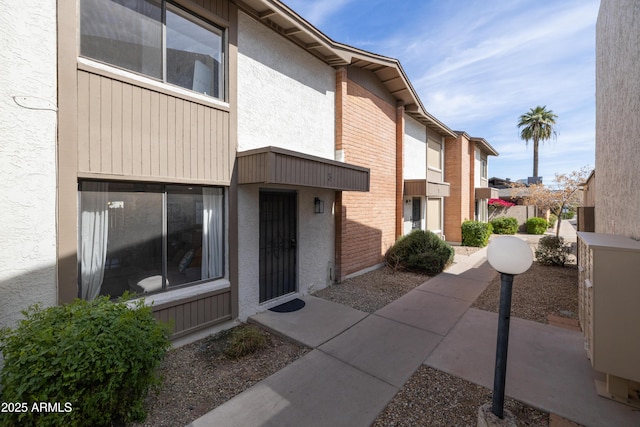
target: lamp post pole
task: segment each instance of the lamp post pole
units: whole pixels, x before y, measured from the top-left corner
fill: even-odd
[[[510,319],[512,290],[514,274],[501,273],[501,284],[500,301],[498,323],[498,330],[496,350],[492,407],[492,413],[501,419],[504,417],[504,402],[507,359]]]
[[[529,269],[533,261],[533,255],[528,243],[515,236],[502,236],[492,240],[487,250],[487,259],[490,265],[501,274],[500,304],[498,318],[498,329],[494,378],[493,398],[490,412],[501,420],[505,420],[505,412],[507,420],[513,420],[513,416],[509,411],[504,411],[504,402],[508,344],[511,308],[512,288],[514,276],[523,273]],[[480,407],[478,418],[478,425],[486,425],[481,423],[482,419],[486,423],[490,405],[486,404]]]

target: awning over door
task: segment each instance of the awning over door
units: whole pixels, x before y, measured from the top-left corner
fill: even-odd
[[[476,187],[475,190],[475,199],[488,199],[499,198],[499,193],[498,189],[490,187]]]
[[[257,183],[315,187],[332,189],[344,191],[369,191],[370,179],[370,169],[293,151],[270,146],[237,153],[238,171],[238,184],[253,184]]]
[[[445,197],[449,197],[450,193],[450,184],[446,182],[433,182],[422,179],[417,179],[413,180],[404,180],[404,195],[407,196]]]

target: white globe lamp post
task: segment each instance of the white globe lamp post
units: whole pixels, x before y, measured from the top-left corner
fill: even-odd
[[[492,408],[492,413],[500,419],[504,418],[504,399],[508,343],[511,306],[512,287],[514,276],[523,273],[529,269],[533,261],[532,251],[527,242],[515,236],[502,236],[492,240],[487,249],[487,259],[491,266],[501,274],[501,286],[496,354]]]

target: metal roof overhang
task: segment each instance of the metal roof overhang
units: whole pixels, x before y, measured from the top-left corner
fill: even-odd
[[[341,191],[355,191],[368,192],[370,184],[370,169],[276,147],[269,146],[237,153],[238,171],[238,184],[276,184],[296,186],[302,186],[331,189]]]

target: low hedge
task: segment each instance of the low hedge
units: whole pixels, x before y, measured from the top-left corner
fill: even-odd
[[[478,221],[465,221],[462,225],[462,246],[482,247],[487,246],[489,238],[493,231],[493,228],[491,224]]]
[[[545,233],[549,226],[548,222],[543,218],[537,217],[533,217],[528,219],[526,223],[527,233],[532,234],[540,235]]]
[[[400,269],[405,270],[421,272],[430,275],[435,275],[440,273],[449,265],[453,262],[455,252],[452,247],[438,236],[430,231],[414,230],[410,234],[400,237],[395,243],[387,252],[385,256],[386,264],[394,270]]]
[[[493,219],[490,223],[493,229],[493,233],[498,234],[505,234],[512,235],[516,233],[518,229],[519,225],[518,220],[514,217],[501,217]]]
[[[142,402],[152,386],[159,384],[156,370],[170,345],[167,326],[156,321],[152,315],[151,308],[139,301],[130,305],[125,302],[112,302],[106,297],[100,297],[92,301],[77,300],[72,303],[43,309],[36,305],[23,312],[25,317],[15,329],[0,329],[0,346],[4,359],[4,366],[0,375],[3,402],[19,402],[29,410],[2,414],[0,426],[106,426],[144,420],[146,414]],[[59,404],[58,410],[50,412],[33,410],[33,404]]]

